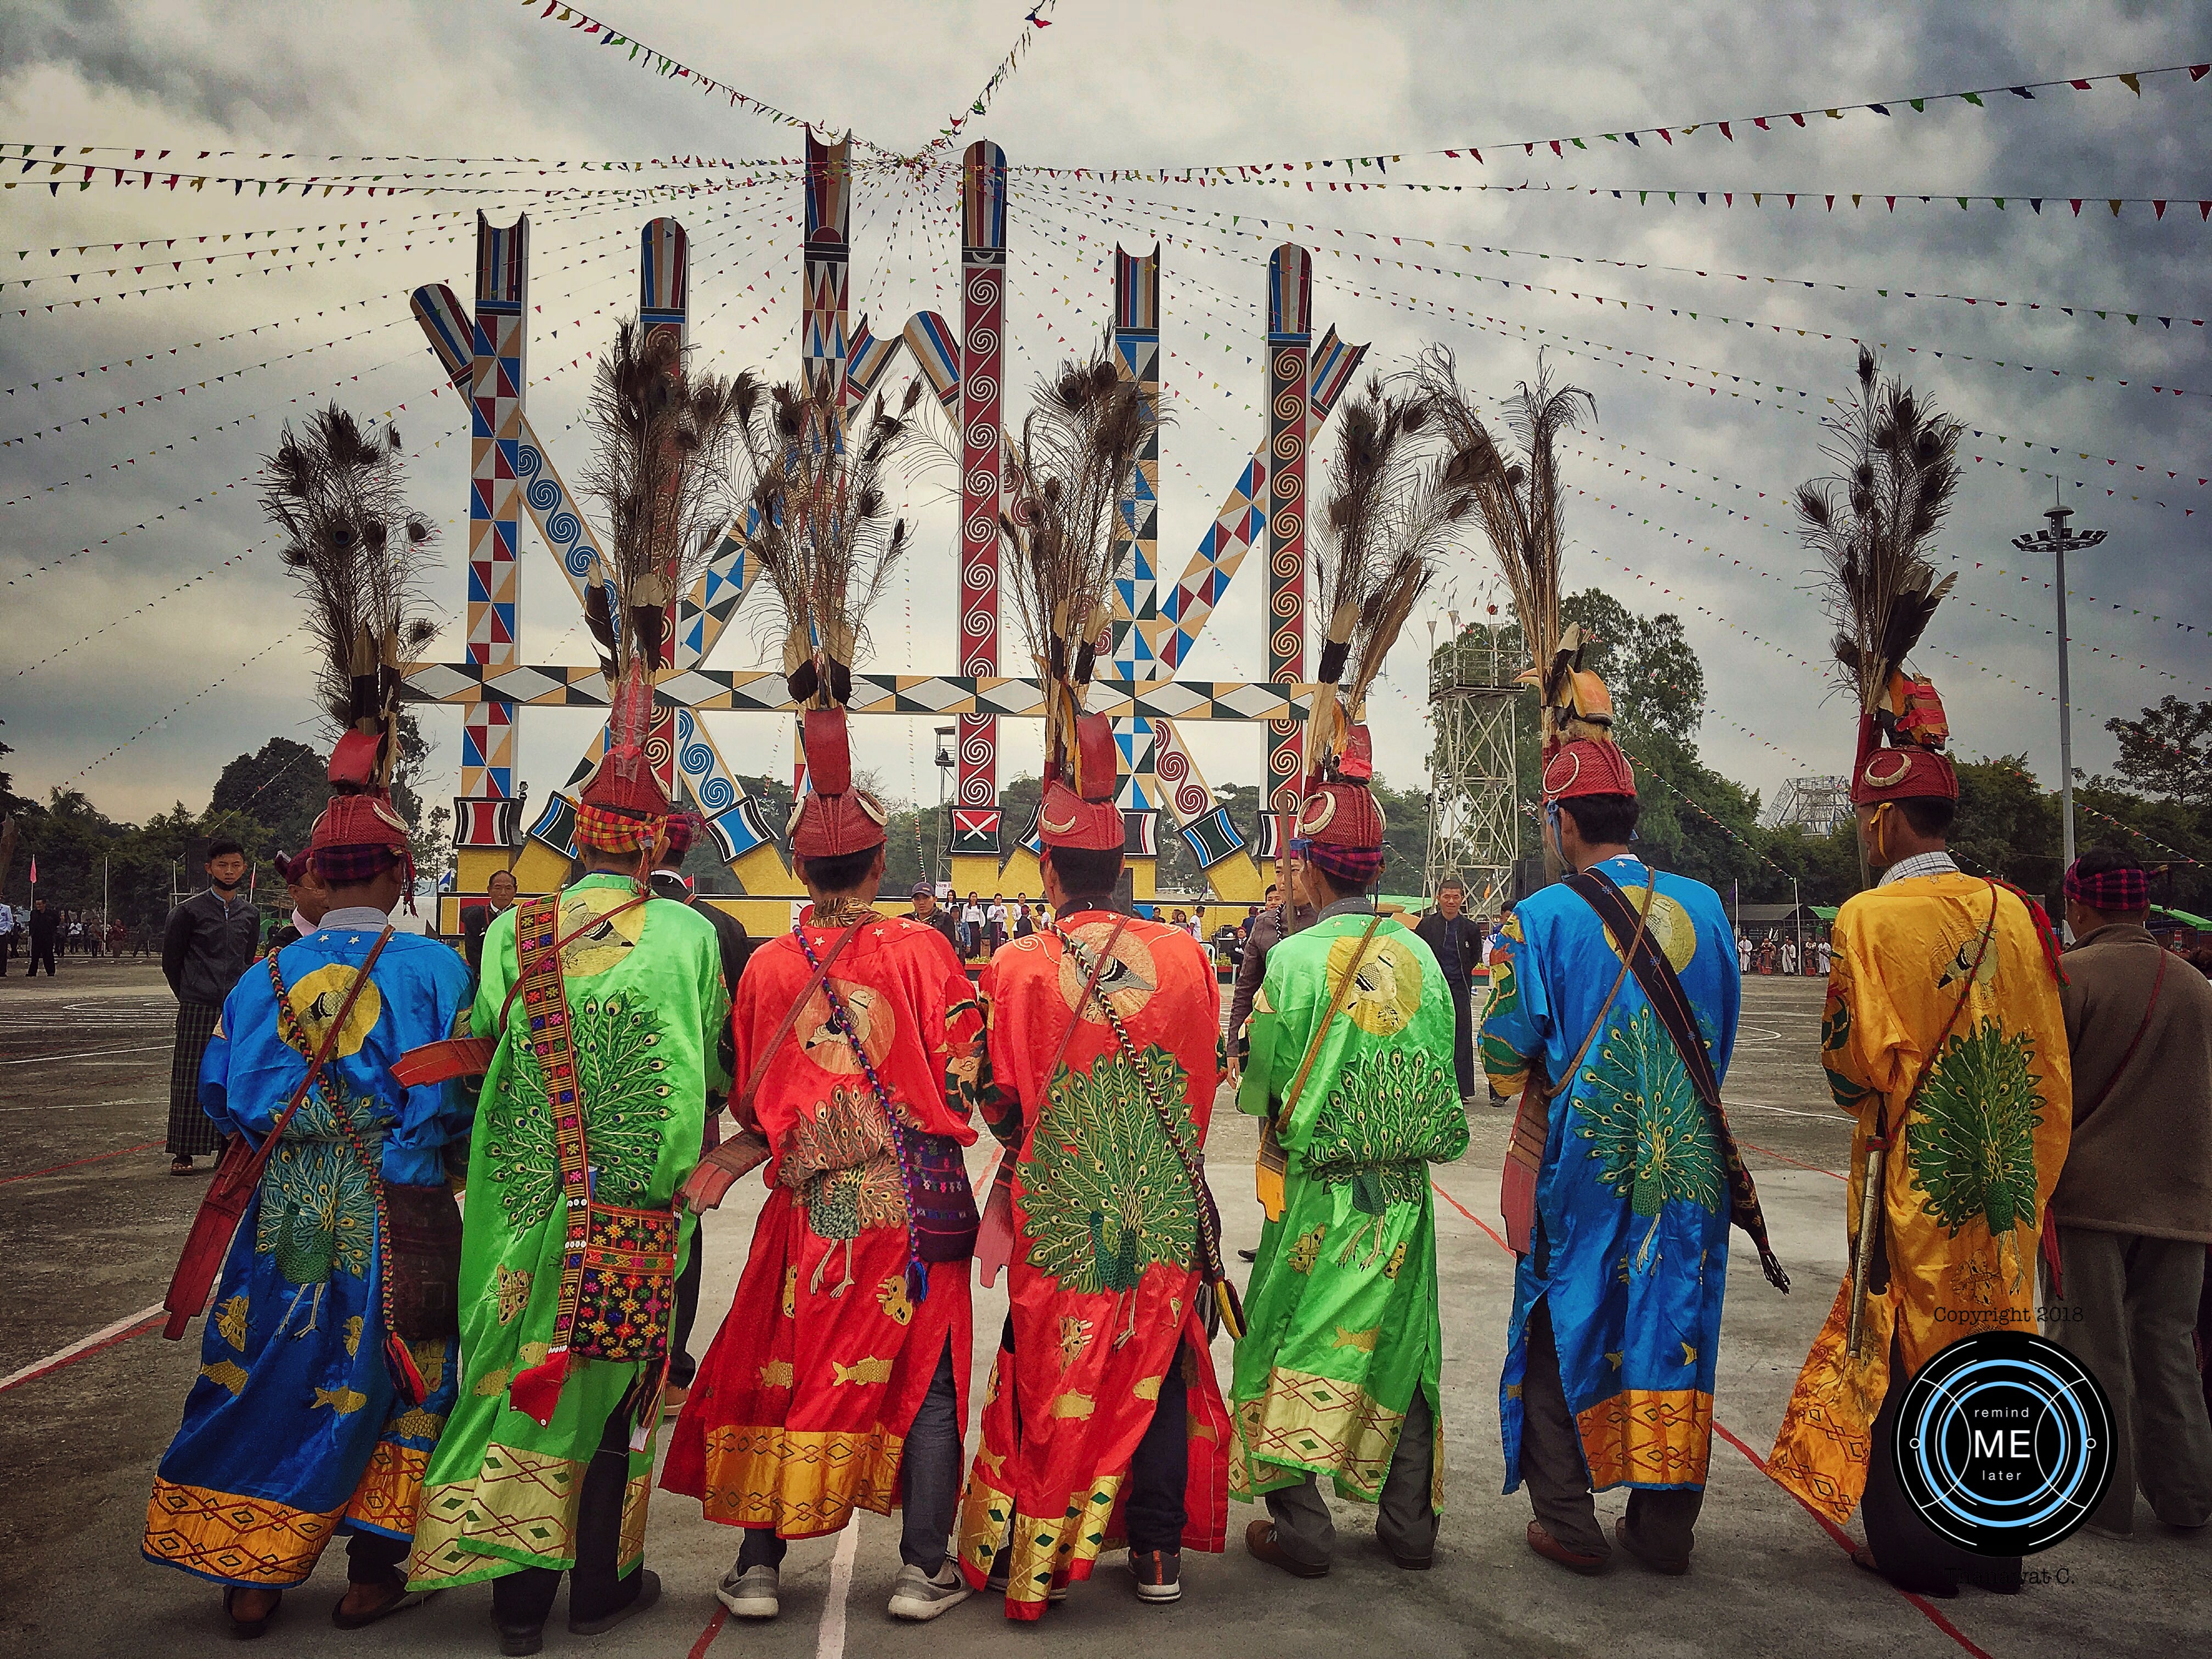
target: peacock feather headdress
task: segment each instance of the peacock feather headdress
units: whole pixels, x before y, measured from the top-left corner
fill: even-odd
[[[1832,642],[1841,682],[1851,693],[1860,717],[1859,753],[1853,783],[1854,799],[1955,793],[1955,778],[1942,754],[1948,723],[1931,683],[1906,672],[1905,662],[1956,577],[1938,574],[1927,556],[1958,486],[1957,426],[1898,377],[1881,378],[1875,355],[1863,347],[1856,365],[1857,401],[1848,416],[1830,422],[1831,441],[1823,448],[1838,471],[1801,485],[1794,500],[1803,540],[1825,564],[1824,603],[1837,631]],[[1902,752],[1885,761],[1876,758],[1884,744]]]
[[[309,415],[301,433],[286,425],[276,453],[264,458],[261,504],[265,515],[285,538],[281,560],[295,575],[318,658],[317,692],[323,711],[337,729],[330,781],[343,792],[382,793],[388,790],[398,758],[398,727],[401,664],[436,635],[438,626],[424,611],[419,581],[435,535],[428,520],[407,510],[399,435],[394,425],[374,428],[334,403]]]

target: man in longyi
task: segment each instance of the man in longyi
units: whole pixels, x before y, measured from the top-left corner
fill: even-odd
[[[854,779],[844,707],[866,598],[904,542],[903,523],[890,523],[876,472],[905,431],[904,414],[875,410],[843,440],[841,410],[821,390],[775,388],[776,433],[765,439],[759,556],[784,617],[787,688],[804,709],[807,787],[791,825],[793,865],[812,902],[789,932],[754,949],[738,988],[733,1020],[738,1136],[715,1148],[687,1194],[694,1208],[715,1205],[735,1176],[764,1162],[769,1190],[734,1297],[676,1423],[663,1486],[700,1500],[707,1519],[745,1529],[743,1545],[716,1593],[738,1618],[766,1620],[780,1613],[780,1570],[789,1540],[840,1532],[860,1510],[904,1511],[890,1613],[905,1620],[933,1620],[969,1594],[947,1551],[957,1496],[971,1346],[969,1271],[977,1219],[961,1152],[976,1138],[969,1121],[981,1042],[981,1014],[956,951],[927,921],[873,908],[885,861],[885,809]],[[851,512],[822,514],[819,502],[848,501]]]
[[[392,1069],[404,1050],[448,1037],[465,1020],[471,979],[463,960],[441,943],[392,930],[390,915],[414,881],[409,838],[388,794],[395,750],[398,676],[378,671],[413,642],[404,541],[398,533],[397,441],[334,409],[312,416],[304,438],[286,430],[264,507],[291,539],[288,552],[330,658],[322,678],[325,711],[345,728],[327,769],[333,794],[290,875],[314,886],[310,931],[251,967],[228,995],[198,1073],[200,1107],[230,1146],[170,1292],[171,1336],[207,1308],[198,1373],[153,1486],[142,1548],[147,1558],[221,1584],[234,1636],[259,1637],[335,1535],[347,1534],[347,1589],[331,1615],[339,1629],[356,1629],[417,1603],[401,1575],[416,1523],[427,1461],[454,1403],[459,1368],[453,1290],[459,1224],[447,1182],[447,1154],[467,1144],[473,1105],[454,1083],[402,1084]],[[233,1176],[254,1182],[240,1212],[222,1212],[218,1195]],[[360,558],[378,560],[385,582],[376,588],[356,580]],[[207,1279],[221,1257],[222,1281],[210,1303]]]
[[[1804,1364],[1769,1460],[1770,1474],[1820,1514],[1839,1524],[1859,1507],[1869,1541],[1856,1559],[1901,1588],[1930,1595],[1954,1595],[1963,1582],[2007,1593],[2021,1585],[2021,1559],[1972,1555],[1941,1538],[1915,1513],[1895,1474],[1893,1447],[1901,1400],[1913,1376],[1941,1348],[1977,1328],[2033,1328],[2039,1237],[2070,1139],[2071,1080],[2055,938],[2039,905],[2002,883],[1962,872],[1946,848],[1960,792],[1943,708],[1933,685],[1903,665],[1949,585],[1908,545],[1868,554],[1842,508],[1809,485],[1798,498],[1811,541],[1840,573],[1838,652],[1862,708],[1851,793],[1865,858],[1880,881],[1843,904],[1834,922],[1822,1059],[1837,1104],[1856,1120],[1847,1212],[1852,1267]],[[1949,429],[1893,382],[1876,385],[1871,356],[1861,357],[1862,421],[1902,430],[1868,451],[1877,488],[1853,500],[1905,495],[1908,524],[1932,526],[1956,472]]]
[[[1044,785],[1037,821],[1050,924],[999,951],[981,981],[990,1036],[985,1116],[1004,1146],[981,1255],[987,1281],[1008,1265],[1010,1309],[983,1413],[983,1431],[962,1506],[959,1561],[970,1585],[1004,1591],[1008,1618],[1035,1621],[1123,1538],[1139,1597],[1155,1605],[1180,1598],[1182,1548],[1222,1549],[1226,1419],[1208,1353],[1205,1309],[1222,1279],[1218,1219],[1204,1183],[1203,1143],[1219,1075],[1220,997],[1209,957],[1187,929],[1132,917],[1115,902],[1126,846],[1111,720],[1081,713],[1093,665],[1109,642],[1117,503],[1132,486],[1150,416],[1142,389],[1103,354],[1064,366],[1045,386],[1010,455],[1016,507],[1005,520],[1009,581],[1031,651],[1047,678]]]
[[[1113,904],[1125,844],[1110,720],[1083,716],[1069,776],[1048,782],[1040,817],[1042,878],[1054,925],[999,951],[981,983],[991,1047],[985,1117],[1006,1148],[991,1208],[1007,1225],[1010,1306],[962,1509],[959,1559],[971,1584],[1005,1589],[1008,1617],[1034,1620],[1116,1540],[1126,1539],[1139,1596],[1153,1604],[1180,1598],[1182,1548],[1220,1552],[1225,1527],[1226,1417],[1207,1346],[1206,1304],[1214,1292],[1201,1255],[1200,1228],[1210,1228],[1218,1278],[1218,1226],[1203,1184],[1203,1141],[1219,1078],[1219,989],[1206,951],[1182,929],[1129,916]]]
[[[731,386],[704,376],[686,380],[673,341],[624,325],[602,362],[594,414],[622,464],[603,465],[595,483],[617,526],[607,579],[586,610],[612,694],[605,754],[580,798],[573,834],[583,873],[562,892],[528,898],[487,929],[471,1032],[490,1048],[467,1184],[460,1302],[465,1380],[432,1467],[409,1578],[419,1589],[491,1582],[493,1618],[505,1655],[537,1653],[565,1573],[570,1632],[601,1634],[654,1605],[660,1581],[641,1559],[678,1272],[694,1242],[695,1219],[675,1199],[700,1157],[707,1090],[726,1084],[716,1050],[727,1006],[714,928],[689,906],[651,896],[650,884],[672,805],[647,749],[654,722],[653,678],[667,664],[667,599],[687,586],[706,511],[696,494]],[[671,421],[688,429],[687,444],[664,441]]]
[[[1441,1336],[1430,1163],[1457,1159],[1469,1138],[1455,1073],[1453,1000],[1439,964],[1414,933],[1379,913],[1373,894],[1384,862],[1384,819],[1371,789],[1371,742],[1361,717],[1365,694],[1431,573],[1437,532],[1401,538],[1405,524],[1449,525],[1468,511],[1469,459],[1462,453],[1433,463],[1414,439],[1437,428],[1430,396],[1387,397],[1377,382],[1346,408],[1316,563],[1331,621],[1316,673],[1324,687],[1304,734],[1308,769],[1291,843],[1300,898],[1315,905],[1316,921],[1273,946],[1253,1008],[1238,1106],[1263,1121],[1258,1192],[1266,1213],[1232,1381],[1231,1495],[1268,1509],[1246,1528],[1248,1551],[1298,1577],[1328,1571],[1336,1532],[1319,1477],[1346,1500],[1378,1505],[1376,1535],[1392,1562],[1407,1571],[1431,1567],[1441,1506]]]
[[[1509,1493],[1525,1482],[1534,1512],[1526,1536],[1536,1553],[1581,1574],[1604,1570],[1614,1540],[1646,1567],[1668,1575],[1686,1572],[1707,1473],[1731,1214],[1750,1233],[1773,1280],[1786,1290],[1718,1101],[1735,1036],[1741,989],[1732,933],[1718,896],[1701,883],[1654,870],[1629,850],[1638,810],[1632,765],[1610,737],[1610,701],[1595,674],[1574,669],[1576,635],[1554,654],[1544,711],[1549,747],[1542,775],[1547,852],[1568,874],[1523,900],[1507,921],[1483,1022],[1480,1048],[1494,1091],[1522,1096],[1507,1160],[1505,1221],[1518,1261],[1499,1406]],[[1612,1540],[1597,1524],[1591,1490],[1632,1489]]]

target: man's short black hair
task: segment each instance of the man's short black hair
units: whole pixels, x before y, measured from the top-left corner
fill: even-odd
[[[1570,798],[1559,803],[1565,811],[1572,817],[1583,841],[1593,847],[1628,843],[1640,817],[1640,803],[1635,796],[1622,794],[1595,794]]]
[[[1905,819],[1917,836],[1932,838],[1947,836],[1955,820],[1957,802],[1944,797],[1921,797],[1901,799],[1896,803]]]
[[[866,876],[881,848],[872,847],[844,854],[825,857],[793,859],[797,874],[804,884],[833,893],[848,892],[858,887]]]
[[[1043,849],[1042,860],[1049,862],[1070,897],[1098,898],[1112,896],[1119,882],[1124,864],[1124,851],[1049,847]]]
[[[513,871],[506,869],[495,870],[487,879],[487,889],[494,882],[502,876],[506,877],[511,884],[520,887]]]
[[[228,855],[236,855],[243,857],[246,850],[240,842],[234,839],[222,838],[212,841],[209,845],[205,856],[205,861],[210,863],[216,859]]]
[[[1463,896],[1467,890],[1465,882],[1455,876],[1444,878],[1437,890],[1439,896],[1446,890],[1458,890]]]

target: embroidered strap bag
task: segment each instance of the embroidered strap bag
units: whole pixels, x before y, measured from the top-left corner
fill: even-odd
[[[556,1138],[565,1231],[559,1302],[546,1360],[516,1374],[509,1386],[510,1404],[543,1425],[549,1425],[573,1359],[666,1366],[680,1232],[678,1207],[630,1207],[603,1203],[593,1198],[585,1126],[586,1103],[577,1078],[558,939],[559,894],[532,899],[518,907],[517,937],[520,991],[529,1043],[544,1082]]]

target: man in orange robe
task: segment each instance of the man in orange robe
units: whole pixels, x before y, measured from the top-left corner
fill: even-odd
[[[741,1619],[775,1618],[786,1540],[838,1532],[860,1507],[882,1514],[902,1506],[902,1560],[889,1611],[904,1620],[930,1620],[969,1594],[946,1553],[957,1496],[971,1339],[969,1277],[976,1216],[960,1151],[975,1139],[966,1103],[981,1054],[981,1015],[955,951],[933,927],[869,908],[884,869],[883,810],[852,784],[842,709],[807,713],[810,787],[792,837],[795,866],[814,902],[798,927],[755,950],[736,993],[733,1023],[740,1136],[708,1157],[720,1182],[690,1189],[694,1205],[716,1203],[750,1142],[771,1187],[730,1312],[702,1364],[673,1435],[662,1485],[701,1500],[707,1518],[747,1529],[744,1546],[716,1594]]]
[[[1050,781],[1039,814],[1042,878],[1054,925],[999,951],[981,981],[990,1042],[985,1117],[1006,1147],[978,1256],[994,1277],[994,1233],[1005,1237],[1011,1305],[961,1512],[957,1555],[970,1586],[1005,1589],[1008,1617],[1033,1621],[1115,1540],[1126,1537],[1139,1595],[1150,1603],[1178,1600],[1181,1547],[1221,1552],[1225,1528],[1227,1419],[1206,1347],[1200,1229],[1218,1257],[1218,1224],[1203,1186],[1202,1145],[1219,1078],[1220,990],[1204,948],[1181,928],[1133,918],[1114,906],[1124,845],[1110,720],[1097,714],[1078,721],[1076,779]]]
[[[1802,1369],[1768,1464],[1771,1475],[1817,1512],[1838,1525],[1861,1508],[1869,1543],[1854,1559],[1910,1592],[1952,1596],[1962,1582],[2008,1593],[2021,1584],[2021,1559],[1975,1556],[1944,1540],[1913,1510],[1895,1472],[1893,1445],[1901,1402],[1911,1378],[1938,1351],[1977,1329],[2034,1329],[2039,1228],[2070,1139],[2070,1055],[2059,994],[2055,939],[2039,905],[2005,884],[1962,872],[1946,849],[1959,792],[1955,769],[1939,747],[1948,729],[1931,685],[1899,675],[1886,705],[1917,717],[1894,724],[1896,747],[1876,745],[1876,714],[1865,716],[1852,796],[1869,866],[1882,872],[1876,886],[1846,901],[1834,923],[1829,992],[1823,1022],[1823,1060],[1836,1103],[1856,1118],[1846,1218],[1855,1254],[1871,1149],[1882,1152],[1880,1200],[1856,1352],[1849,1343],[1853,1285],[1847,1277]]]

